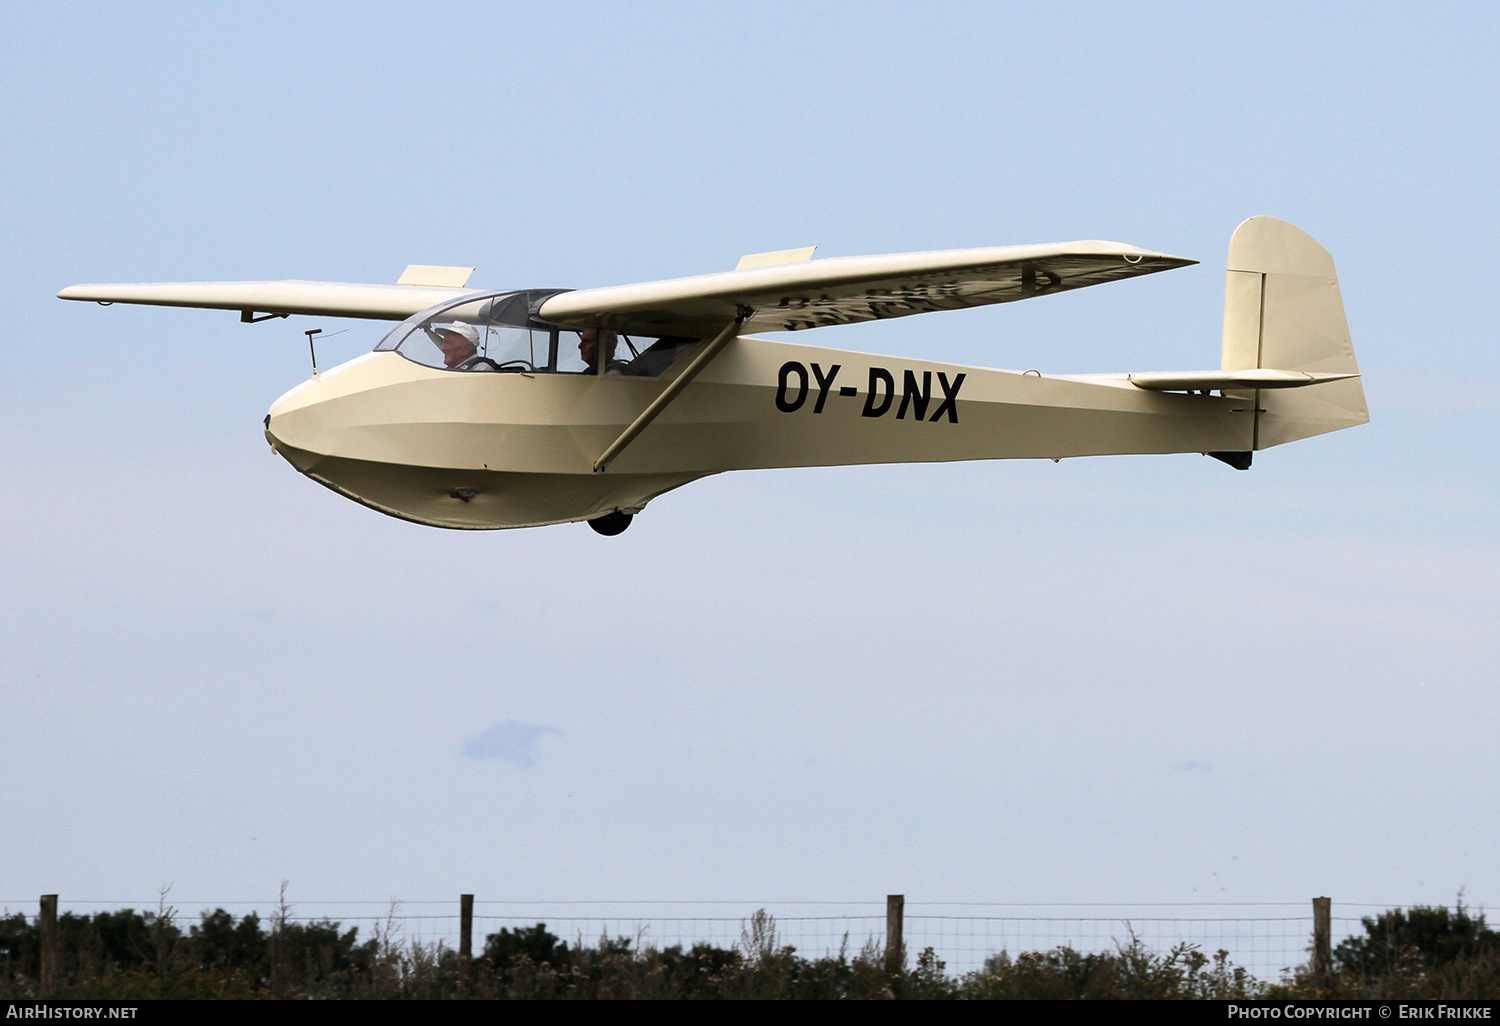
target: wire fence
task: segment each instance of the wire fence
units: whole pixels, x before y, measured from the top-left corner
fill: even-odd
[[[1158,953],[1186,943],[1211,956],[1220,950],[1258,979],[1274,981],[1309,961],[1313,928],[1311,901],[1256,903],[905,903],[903,938],[910,959],[929,947],[953,976],[981,969],[988,958],[1067,946],[1083,953],[1114,951],[1136,939]],[[634,951],[700,944],[744,950],[753,942],[753,916],[767,913],[774,947],[793,946],[801,957],[876,955],[884,950],[887,929],[886,902],[474,901],[472,933],[474,954],[481,954],[487,935],[545,924],[550,932],[571,945],[595,946],[602,940],[627,940]],[[459,947],[461,920],[457,899],[428,901],[348,902],[321,901],[289,902],[284,913],[290,923],[337,922],[344,929],[357,928],[359,941],[377,938],[393,944]],[[224,909],[240,919],[253,911],[267,926],[282,908],[275,902],[152,901],[61,901],[58,912],[86,913],[127,908],[153,913],[170,906],[184,930],[197,918],[185,909]],[[1363,930],[1362,918],[1409,904],[1334,904],[1332,944]],[[34,913],[34,902],[3,901],[5,914]],[[1496,909],[1465,907],[1469,915],[1489,917]]]
[[[1137,938],[1152,950],[1165,951],[1180,943],[1194,944],[1210,955],[1221,948],[1230,951],[1231,960],[1261,979],[1279,979],[1287,970],[1307,962],[1313,924],[1310,903],[1222,908],[1151,905],[1114,906],[905,903],[903,939],[910,958],[930,947],[951,975],[979,970],[992,955],[1051,950],[1065,945],[1081,952],[1113,951]],[[630,938],[636,947],[705,944],[742,948],[750,941],[750,915],[762,908],[773,918],[777,944],[794,946],[804,957],[883,952],[887,927],[884,902],[829,909],[754,902],[738,915],[670,915],[635,908],[616,915],[580,914],[581,909],[539,908],[530,916],[509,908],[500,916],[476,902],[475,934],[490,933],[545,921],[552,932],[565,939],[594,943],[604,936]],[[1360,927],[1357,916],[1346,924],[1350,932]]]

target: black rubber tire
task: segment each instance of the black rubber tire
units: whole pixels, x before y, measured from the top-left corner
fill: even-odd
[[[615,536],[624,532],[630,525],[634,515],[621,512],[617,510],[603,516],[588,521],[589,526],[597,533],[604,536]]]

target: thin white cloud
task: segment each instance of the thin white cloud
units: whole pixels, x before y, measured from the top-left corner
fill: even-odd
[[[1211,765],[1195,760],[1187,760],[1171,767],[1172,772],[1176,773],[1197,774],[1204,774],[1211,773],[1213,769]]]
[[[549,734],[563,735],[562,731],[552,727],[516,721],[507,721],[493,724],[482,733],[466,742],[463,747],[463,754],[470,759],[498,759],[525,770],[536,764],[539,758],[539,746],[542,739]]]

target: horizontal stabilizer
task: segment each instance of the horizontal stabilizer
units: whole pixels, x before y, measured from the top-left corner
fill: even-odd
[[[1252,369],[1236,371],[1214,370],[1206,371],[1133,373],[1128,376],[1131,383],[1141,388],[1158,391],[1189,391],[1235,389],[1268,389],[1293,388],[1359,377],[1357,373],[1310,372],[1268,369]]]
[[[540,319],[575,327],[601,327],[648,335],[714,335],[748,310],[743,332],[795,330],[900,317],[931,311],[963,309],[1057,293],[1189,265],[1196,262],[1113,242],[1079,242],[805,260],[656,282],[573,291],[552,297],[538,310]]]
[[[276,314],[302,314],[399,321],[436,304],[477,290],[419,285],[352,284],[303,281],[270,281],[266,282],[220,282],[76,285],[63,289],[57,297],[70,300],[180,307],[237,310],[247,313]]]

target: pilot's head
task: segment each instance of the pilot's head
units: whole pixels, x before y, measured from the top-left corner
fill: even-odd
[[[436,343],[442,352],[445,366],[451,368],[458,366],[476,355],[479,338],[478,330],[472,325],[461,323],[434,326]]]
[[[586,328],[579,332],[579,354],[584,364],[592,370],[595,366],[598,354],[598,342],[601,332],[594,328]],[[606,363],[613,359],[618,338],[614,331],[605,331],[601,333],[605,340],[605,357]]]

